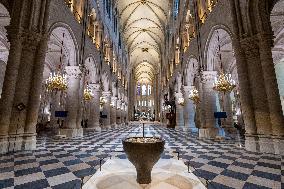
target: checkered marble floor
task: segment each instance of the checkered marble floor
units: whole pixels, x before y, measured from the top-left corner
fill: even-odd
[[[104,163],[110,156],[123,159],[127,157],[122,151],[121,139],[131,136],[141,136],[142,131],[142,127],[138,126],[120,128],[99,132],[90,132],[85,134],[84,137],[75,139],[55,139],[47,137],[38,137],[37,146],[37,150],[16,152],[0,156],[0,188],[11,189],[77,189],[81,188],[81,181],[86,182],[99,168],[100,162]],[[169,129],[158,126],[146,126],[146,136],[162,136],[166,141],[165,150],[162,156],[163,159],[177,158],[177,152],[179,152],[179,156],[204,183],[208,182],[208,188],[213,189],[241,188],[252,189],[261,189],[270,188],[279,189],[284,188],[284,157],[277,155],[248,152],[244,150],[242,141],[236,141],[228,140],[222,141],[204,140],[198,139],[196,134],[189,133],[186,131]]]

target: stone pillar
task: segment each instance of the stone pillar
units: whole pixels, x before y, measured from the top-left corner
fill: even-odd
[[[122,121],[121,120],[121,109],[122,103],[120,99],[118,99],[117,102],[116,117],[117,115],[116,124],[119,126],[121,126]]]
[[[246,133],[246,137],[245,144],[246,149],[252,151],[256,151],[258,147],[257,141],[255,136],[257,132],[254,112],[253,99],[250,86],[249,72],[244,49],[241,40],[241,36],[244,36],[241,32],[239,19],[237,15],[241,15],[234,1],[229,1],[231,10],[232,24],[234,32],[232,39],[236,60],[236,64],[237,68],[239,85],[240,89],[239,91],[240,95],[241,107],[243,114],[244,121]],[[246,52],[249,53],[249,51]]]
[[[3,95],[2,99],[4,104],[9,103],[9,100],[12,100],[12,104],[8,104],[12,107],[6,107],[2,105],[0,109],[6,110],[10,108],[10,113],[5,115],[1,115],[1,118],[9,118],[5,124],[9,124],[9,151],[20,150],[24,148],[28,150],[36,148],[36,132],[35,130],[36,122],[34,123],[33,128],[27,126],[27,120],[35,119],[37,122],[39,105],[39,100],[40,96],[38,94],[37,99],[30,98],[30,96],[35,93],[31,91],[31,87],[34,88],[32,85],[33,82],[32,78],[38,76],[43,74],[41,73],[33,73],[33,69],[37,69],[36,65],[38,60],[36,50],[39,46],[37,45],[40,40],[40,36],[38,33],[34,33],[22,32],[22,45],[21,54],[18,54],[20,63],[18,69],[20,70],[13,70],[14,74],[18,73],[18,77],[14,77],[15,81],[11,82],[13,88],[15,87],[13,92],[10,95],[14,97],[11,99],[9,98],[5,99],[6,95],[7,89],[4,81]],[[27,117],[28,113],[33,106],[31,106],[30,101],[33,101],[34,103],[38,103],[38,108],[34,113],[31,118]],[[5,78],[10,77],[9,68],[9,62],[8,60],[7,70]],[[21,104],[25,107],[22,110],[18,109],[17,106]],[[24,145],[26,138],[30,141],[28,145]],[[25,132],[29,133],[29,137],[25,138]],[[36,90],[41,90],[41,85]],[[12,60],[15,58],[13,56]],[[41,78],[40,82],[43,80]],[[14,45],[13,43],[10,45]],[[35,74],[36,76],[32,75]],[[10,60],[10,54],[9,57]]]
[[[127,103],[123,102],[122,107],[122,119],[123,117],[122,121],[124,126],[126,125],[126,104]]]
[[[15,2],[11,8],[13,13],[10,24],[7,28],[8,37],[10,44],[10,49],[3,86],[0,104],[0,153],[4,152],[24,149],[28,150],[32,150],[36,148],[36,125],[38,117],[38,111],[40,103],[40,98],[44,60],[47,43],[46,37],[50,0],[46,0],[39,3],[32,3],[31,1],[19,2]],[[34,9],[30,10],[30,5],[34,5]],[[38,14],[36,10],[40,10],[41,14]],[[37,30],[32,30],[32,28],[37,28]],[[37,23],[33,21],[37,19]]]
[[[111,126],[114,128],[116,128],[116,120],[117,114],[116,116],[117,109],[116,111],[117,107],[117,97],[112,97],[111,99],[113,106],[111,108]]]
[[[84,101],[84,90],[85,78],[85,74],[81,74],[82,77],[80,77],[79,86],[79,91],[78,89],[79,96],[78,94],[79,103],[77,111],[77,124],[76,124],[78,129],[82,129],[79,131],[82,131],[82,136],[83,134],[83,130],[81,125],[83,120],[83,118],[84,114],[83,116],[85,106]]]
[[[24,138],[24,143],[23,145],[25,150],[31,150],[36,149],[36,127],[38,119],[38,111],[40,107],[40,97],[42,90],[43,76],[44,68],[44,64],[48,41],[48,34],[44,34],[46,35],[43,35],[39,42],[39,44],[36,49],[35,63],[34,64],[30,92],[27,114],[25,129]],[[47,21],[45,21],[45,27],[47,27]],[[30,40],[32,39],[27,39]]]
[[[125,106],[124,101],[121,101],[120,112],[121,117],[120,115],[121,119],[120,117],[121,125],[122,126],[124,126],[124,104]]]
[[[192,89],[194,89],[194,86],[184,86],[184,97],[185,101],[184,112],[184,116],[185,128],[190,131],[192,132],[196,132],[199,130],[196,127],[194,118],[195,116],[195,106],[193,102],[189,98],[189,94]]]
[[[246,148],[252,151],[257,151],[274,153],[274,147],[270,140],[271,140],[272,129],[271,125],[269,107],[267,99],[267,94],[265,90],[265,83],[263,75],[263,71],[260,63],[259,50],[259,45],[257,42],[258,40],[256,36],[249,37],[241,40],[242,45],[242,49],[244,50],[247,63],[247,69],[249,73],[250,89],[249,89],[252,95],[253,108],[254,112],[254,116],[256,128],[256,133],[252,134],[246,133]],[[247,131],[250,132],[250,130]]]
[[[267,101],[269,109],[270,114],[270,118],[272,130],[272,137],[274,148],[274,152],[278,154],[284,154],[284,120],[281,103],[280,99],[279,92],[275,70],[272,56],[273,36],[272,30],[268,33],[258,33],[260,59],[265,86],[265,90],[267,95]],[[265,143],[269,142],[270,144],[270,139],[266,139]],[[266,146],[269,150],[270,145]],[[270,25],[270,21],[268,24]]]
[[[178,99],[182,97],[183,97],[182,93],[176,93],[175,96],[176,112],[176,128],[179,129],[183,129],[185,128],[184,119],[184,106],[179,104],[178,103]]]
[[[100,100],[100,84],[94,84],[93,83],[89,84],[89,86],[92,91],[94,95],[93,99],[90,100],[90,115],[88,123],[88,128],[85,130],[97,131],[101,131],[99,120],[100,118],[100,112],[99,108]]]
[[[227,93],[223,94],[219,94],[223,96],[222,107],[223,105],[223,111],[226,112],[227,116],[227,118],[223,120],[222,121],[222,126],[224,130],[225,134],[226,137],[235,138],[237,137],[237,130],[233,125],[232,105],[230,94],[231,93]]]
[[[126,120],[126,124],[129,125],[129,118],[128,109],[128,105],[129,104],[125,105],[125,114]]]
[[[77,120],[78,114],[78,109],[80,108],[79,95],[80,84],[81,72],[79,66],[67,66],[65,69],[67,74],[68,82],[67,96],[66,105],[67,116],[64,123],[64,128],[60,129],[60,134],[65,135],[68,137],[78,137],[83,135],[83,130],[80,126],[76,125],[78,124]]]
[[[106,99],[106,103],[104,105],[104,112],[107,116],[107,118],[104,118],[104,123],[103,121],[104,127],[104,128],[109,129],[111,128],[110,120],[111,114],[110,116],[111,109],[110,105],[111,101],[111,92],[109,91],[107,92],[102,92],[102,96]]]
[[[23,38],[21,37],[21,33],[20,33],[10,26],[10,28],[8,28],[8,36],[10,44],[10,49],[9,54],[4,80],[1,97],[0,102],[0,153],[4,153],[8,151],[9,146],[10,146],[8,142],[8,134],[11,114],[13,106],[13,103],[15,90],[17,79],[18,72],[20,65],[22,45],[23,45]]]
[[[50,100],[51,104],[50,113],[51,111],[50,123],[52,127],[58,126],[57,121],[58,120],[55,116],[55,111],[58,111],[60,106],[59,105],[60,101],[60,97],[61,93],[60,91],[53,91],[52,93],[51,91],[51,96]]]
[[[214,117],[214,113],[217,109],[216,104],[216,93],[213,89],[213,85],[216,75],[217,77],[217,72],[215,71],[203,71],[203,75],[202,92],[202,100],[201,98],[203,110],[204,115],[203,122],[200,129],[199,130],[199,137],[206,138],[215,138],[218,134],[218,129],[216,126],[216,121]]]

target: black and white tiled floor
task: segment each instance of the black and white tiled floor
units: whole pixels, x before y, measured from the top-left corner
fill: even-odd
[[[106,131],[85,134],[84,137],[76,139],[55,139],[43,137],[38,137],[37,150],[28,152],[17,152],[0,156],[0,188],[11,189],[79,189],[81,186],[81,178],[84,182],[99,169],[100,159],[102,163],[111,155],[120,158],[127,158],[122,151],[121,139],[130,136],[134,136],[141,135],[141,127],[125,127]],[[254,153],[245,151],[242,146],[242,142],[230,141],[221,141],[203,140],[197,139],[196,134],[190,134],[185,131],[177,131],[156,126],[146,127],[146,132],[148,136],[162,136],[166,141],[165,151],[161,158],[167,159],[172,158],[176,158],[176,151],[180,152],[180,158],[194,170],[194,174],[205,182],[205,179],[209,180],[208,188],[217,189],[237,188],[256,189],[261,189],[270,188],[279,189],[284,188],[284,158],[278,155]]]

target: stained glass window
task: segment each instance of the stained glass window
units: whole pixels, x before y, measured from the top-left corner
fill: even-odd
[[[173,11],[174,15],[175,20],[179,12],[179,0],[175,0],[174,3],[174,9]]]
[[[148,85],[148,95],[151,95],[151,85]]]
[[[147,95],[147,89],[145,84],[143,84],[142,87],[142,93],[143,97],[145,95]]]
[[[141,95],[141,86],[139,82],[137,85],[137,95]]]

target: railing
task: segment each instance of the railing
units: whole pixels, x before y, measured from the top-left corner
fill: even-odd
[[[197,176],[202,183],[203,184],[206,186],[207,189],[209,185],[213,187],[215,189],[217,189],[212,182],[213,181],[199,176],[195,175],[196,176]],[[200,175],[201,175],[197,168],[196,169],[193,165],[192,166],[188,160],[187,163],[188,173],[192,173],[190,169],[191,166],[194,170],[196,172]],[[180,152],[176,149],[177,150],[172,152],[174,153],[178,154],[177,155],[178,160],[180,160]],[[205,182],[205,183],[202,181],[204,178]]]
[[[110,150],[110,154],[106,154],[106,156],[102,158],[99,159],[99,171],[102,171],[102,167],[103,163],[102,162],[107,158],[113,159],[112,158],[114,152],[117,153],[121,153],[125,152],[123,150],[121,151]],[[80,189],[82,189],[84,184],[88,182],[92,177],[92,174],[89,179],[84,182],[84,180],[86,177],[87,176],[81,177],[80,178],[81,182],[80,185]],[[75,183],[72,188],[73,189],[78,189],[77,185],[79,184],[77,183]],[[92,167],[94,169],[95,169],[93,165]]]

